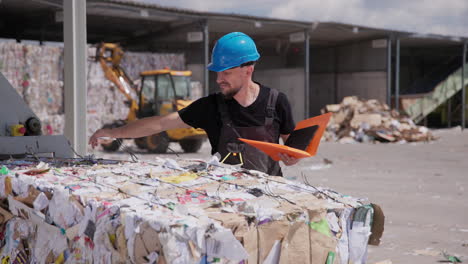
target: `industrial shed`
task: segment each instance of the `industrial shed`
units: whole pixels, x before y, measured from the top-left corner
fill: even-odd
[[[287,93],[294,108],[294,116],[296,120],[315,115],[327,104],[340,102],[344,96],[355,95],[365,99],[378,99],[401,110],[409,104],[415,105],[414,101],[428,95],[438,86],[449,86],[442,82],[452,76],[458,85],[438,94],[438,98],[419,103],[418,107],[410,110],[410,115],[417,121],[421,121],[438,106],[454,97],[454,104],[447,103],[447,110],[457,116],[456,122],[461,122],[463,98],[460,94],[462,89],[462,61],[466,52],[466,38],[450,36],[431,35],[331,22],[309,21],[295,21],[235,14],[204,12],[165,7],[137,0],[87,0],[86,5],[86,31],[88,43],[119,42],[125,49],[134,51],[169,52],[181,52],[185,54],[188,68],[194,72],[194,78],[204,83],[205,93],[216,92],[215,75],[204,69],[210,58],[210,51],[219,37],[231,31],[241,31],[253,37],[257,43],[262,57],[257,67],[255,78],[259,81]],[[43,43],[50,41],[63,42],[63,9],[61,0],[1,0],[0,5],[0,37],[17,41],[34,40]],[[449,123],[452,115],[447,115]]]

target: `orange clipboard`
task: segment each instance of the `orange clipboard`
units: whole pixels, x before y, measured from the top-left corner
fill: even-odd
[[[273,160],[278,161],[280,160],[279,153],[284,153],[297,159],[300,159],[314,156],[317,152],[321,139],[326,128],[332,113],[327,113],[315,117],[300,121],[296,126],[290,137],[297,131],[309,127],[318,126],[312,138],[306,148],[303,150],[279,144],[261,141],[240,138],[238,139],[248,144],[253,146],[269,155]]]

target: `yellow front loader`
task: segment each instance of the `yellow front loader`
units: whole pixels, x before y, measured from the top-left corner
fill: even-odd
[[[126,119],[114,121],[113,123],[104,125],[107,129],[122,126],[137,119],[157,115],[164,115],[181,109],[189,105],[192,101],[189,100],[190,94],[190,80],[192,73],[191,71],[175,71],[168,69],[145,71],[140,74],[141,80],[141,87],[138,88],[121,67],[120,62],[124,53],[118,44],[110,43],[101,43],[97,49],[96,59],[100,62],[106,76],[127,98],[126,104],[130,108]],[[154,153],[165,153],[170,142],[178,142],[185,152],[197,152],[206,138],[206,134],[203,129],[185,128],[183,129],[174,129],[146,137],[135,139],[135,143],[139,148],[147,150]],[[104,150],[109,151],[117,151],[120,147],[121,141],[114,140],[114,141],[101,144]]]

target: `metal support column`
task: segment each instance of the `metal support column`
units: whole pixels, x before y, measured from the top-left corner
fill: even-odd
[[[391,59],[392,53],[391,55],[392,49],[392,41],[390,36],[387,40],[387,104],[390,108],[391,106],[391,73],[392,75],[391,66]]]
[[[63,0],[64,23],[63,27],[64,37],[64,82],[65,118],[66,122],[65,127],[65,135],[77,153],[85,156],[87,147],[87,123],[86,119],[87,103],[86,99],[87,95],[86,70],[87,55],[86,14],[86,0]]]
[[[397,38],[395,44],[396,51],[395,58],[396,58],[395,65],[395,107],[396,111],[399,111],[399,95],[400,73],[400,40],[401,39]]]
[[[452,113],[452,98],[450,98],[452,97],[448,98],[447,103],[447,124],[449,128],[451,127],[451,123],[452,119],[451,121]]]
[[[305,36],[304,44],[305,56],[304,77],[304,97],[305,95],[304,102],[304,109],[305,119],[309,118],[309,114],[310,88],[310,73],[309,66],[310,50],[309,33],[308,29],[304,29],[304,38]]]
[[[463,131],[466,126],[465,127],[466,117],[465,115],[466,111],[466,96],[465,77],[465,67],[466,59],[467,47],[468,43],[466,41],[463,46],[462,67],[462,129]]]
[[[209,93],[209,71],[207,67],[209,63],[209,38],[208,23],[206,20],[203,25],[204,48],[204,94],[206,97]]]

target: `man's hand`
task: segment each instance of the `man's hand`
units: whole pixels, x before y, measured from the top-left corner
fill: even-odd
[[[280,153],[278,154],[280,158],[286,166],[290,166],[295,164],[299,162],[299,159],[297,159],[293,157],[283,153]]]
[[[98,130],[90,137],[89,141],[89,145],[91,145],[93,149],[98,145],[98,140],[99,138],[108,137],[112,137],[111,129],[107,128],[103,128]]]

